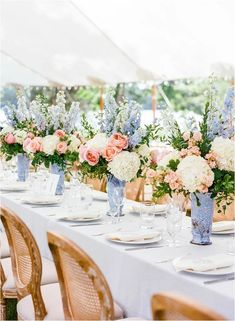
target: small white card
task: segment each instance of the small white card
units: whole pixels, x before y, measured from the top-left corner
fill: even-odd
[[[49,174],[49,175],[46,186],[45,193],[47,195],[55,195],[57,186],[60,176],[56,174]]]

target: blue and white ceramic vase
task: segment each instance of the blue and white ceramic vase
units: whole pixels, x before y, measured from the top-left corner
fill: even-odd
[[[123,205],[124,192],[125,184],[126,182],[118,179],[112,175],[109,175],[108,178],[107,184],[107,188],[109,207],[109,212],[106,214],[111,215],[111,213],[115,213],[115,216],[124,216],[123,211],[122,213]]]
[[[211,243],[210,238],[212,226],[213,214],[213,200],[210,193],[196,193],[196,195],[192,193],[191,196],[191,212],[192,232],[193,238],[191,242],[191,243],[201,245],[210,245]]]
[[[54,174],[59,175],[59,179],[56,190],[56,195],[62,195],[64,191],[64,171],[56,164],[51,164],[51,173]]]
[[[25,154],[21,153],[17,155],[17,165],[18,181],[19,181],[23,182],[27,180],[29,173],[30,160],[29,159]]]

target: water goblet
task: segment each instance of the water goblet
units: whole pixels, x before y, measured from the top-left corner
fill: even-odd
[[[170,247],[174,247],[177,245],[176,238],[177,234],[181,231],[182,225],[182,214],[178,208],[173,206],[170,206],[167,212],[166,219],[167,231],[171,239],[171,241],[169,241],[169,245]]]
[[[155,217],[156,208],[154,203],[150,201],[145,201],[140,204],[140,213],[141,223],[140,227],[143,229],[151,229],[154,227],[154,223]]]

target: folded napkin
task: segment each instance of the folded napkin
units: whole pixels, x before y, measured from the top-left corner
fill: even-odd
[[[105,201],[109,198],[108,197],[107,193],[102,192],[98,191],[93,191],[93,198],[96,200],[101,200]]]
[[[137,232],[131,232],[125,231],[127,232],[122,231],[124,232],[111,233],[107,235],[107,238],[113,240],[117,240],[129,242],[134,241],[144,240],[151,239],[156,237],[160,237],[161,233],[159,232]]]
[[[219,221],[221,222],[216,222],[212,224],[212,231],[215,232],[231,230],[235,229],[235,221]]]
[[[179,271],[190,270],[200,272],[208,271],[231,266],[234,264],[234,259],[232,256],[225,254],[216,254],[218,255],[214,255],[201,258],[178,258],[173,261],[173,265],[178,273]]]
[[[157,205],[149,206],[148,205],[147,209],[150,214],[151,212],[156,214],[159,213],[165,212],[167,209],[167,205],[165,204],[155,204]],[[142,208],[141,209],[141,204],[137,204],[139,203],[135,204],[132,204],[130,207],[130,211],[136,213],[140,213],[140,212]]]
[[[79,210],[74,210],[70,211],[64,215],[64,214],[59,216],[61,217],[59,218],[64,219],[68,219],[66,220],[75,219],[73,220],[80,219],[87,219],[98,218],[103,213],[95,211],[90,212],[86,210],[82,210],[78,209]]]
[[[59,203],[61,201],[61,197],[60,196],[50,195],[28,195],[26,196],[25,196],[21,199],[22,201],[27,203],[27,202],[31,203],[44,204]]]
[[[29,186],[27,182],[13,181],[8,181],[4,180],[6,181],[1,181],[0,188],[1,189],[5,190],[6,189],[16,190],[21,189],[28,189]]]

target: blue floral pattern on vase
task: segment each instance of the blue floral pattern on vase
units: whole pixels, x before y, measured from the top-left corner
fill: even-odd
[[[18,181],[22,181],[23,182],[27,180],[29,172],[29,168],[30,162],[29,158],[24,154],[21,153],[17,155],[17,165]]]
[[[51,173],[54,174],[61,176],[59,178],[59,179],[56,190],[56,195],[62,195],[64,191],[64,171],[56,164],[52,164],[51,167]]]
[[[196,196],[195,194],[191,194],[191,212],[192,232],[193,238],[191,242],[191,243],[201,245],[210,245],[211,243],[210,238],[212,226],[213,214],[213,200],[210,193],[196,193]],[[200,204],[197,203],[199,202]]]
[[[110,215],[110,212],[113,212],[118,213],[117,205],[117,201],[113,198],[118,197],[120,198],[119,202],[122,204],[119,209],[119,217],[124,215],[122,211],[123,207],[124,190],[125,186],[125,181],[122,181],[113,176],[114,175],[109,175],[108,177],[107,188],[108,198],[109,208],[109,212],[106,214]],[[114,193],[115,188],[118,192],[116,193]],[[117,214],[114,216],[118,216]]]

